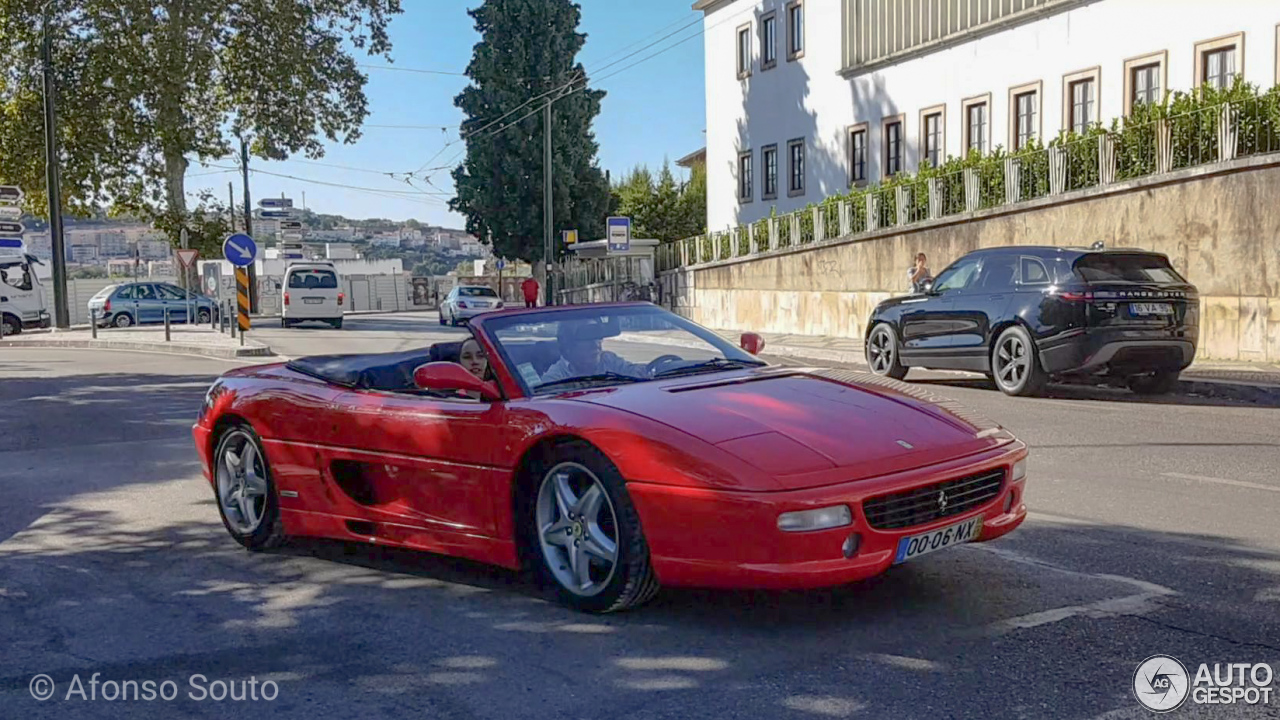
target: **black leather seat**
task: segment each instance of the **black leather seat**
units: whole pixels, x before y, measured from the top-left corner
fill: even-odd
[[[287,363],[287,368],[346,388],[394,392],[405,392],[418,390],[413,378],[414,371],[422,365],[431,362],[458,362],[462,342],[439,343],[428,348],[392,353],[332,355],[311,356],[295,359]]]

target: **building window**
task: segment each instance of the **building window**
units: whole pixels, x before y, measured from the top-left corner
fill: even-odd
[[[981,154],[987,152],[987,141],[989,129],[989,102],[985,99],[971,102],[965,105],[965,145],[966,153],[976,152]]]
[[[1069,84],[1070,94],[1070,111],[1069,126],[1072,131],[1078,134],[1085,134],[1094,116],[1094,101],[1095,81],[1090,79],[1073,82]]]
[[[1124,65],[1124,112],[1127,117],[1136,106],[1144,104],[1159,104],[1163,102],[1167,78],[1168,51],[1160,51],[1127,60]]]
[[[776,144],[764,147],[762,151],[763,179],[764,183],[762,199],[776,199],[778,190],[778,150]]]
[[[1236,75],[1236,52],[1234,47],[1206,52],[1203,56],[1203,71],[1206,84],[1219,89],[1228,88],[1232,83]]]
[[[761,17],[761,50],[762,54],[761,65],[761,70],[767,70],[776,66],[777,58],[776,13],[771,12]]]
[[[789,196],[795,196],[805,194],[805,145],[803,139],[797,139],[788,142],[789,162]]]
[[[1159,102],[1161,91],[1161,69],[1159,64],[1150,64],[1133,69],[1133,93],[1131,101],[1134,106],[1141,104],[1154,104]]]
[[[738,31],[737,62],[737,72],[739,78],[744,78],[750,76],[751,64],[751,30],[749,25],[741,27]]]
[[[886,119],[883,124],[885,160],[884,165],[886,178],[895,175],[903,170],[903,138],[904,122],[901,115],[893,118]]]
[[[796,0],[787,5],[786,9],[788,30],[788,59],[793,60],[803,56],[805,39],[804,34],[804,11],[803,0]]]
[[[921,127],[922,131],[921,146],[923,154],[923,160],[928,163],[930,167],[936,168],[941,165],[943,158],[944,137],[943,133],[944,119],[943,111],[925,111],[922,117]]]
[[[750,202],[753,198],[754,189],[753,186],[753,172],[752,153],[749,151],[740,154],[738,162],[739,198],[740,202]]]
[[[850,185],[857,185],[867,182],[867,125],[864,123],[851,128],[849,133],[850,165]]]
[[[1010,137],[1010,145],[1013,151],[1017,151],[1025,147],[1040,135],[1041,120],[1040,109],[1041,82],[1038,81],[1010,89],[1009,93],[1010,113],[1009,117]]]
[[[1231,35],[1199,43],[1195,47],[1196,66],[1195,87],[1206,85],[1219,89],[1229,88],[1244,71],[1244,33]]]

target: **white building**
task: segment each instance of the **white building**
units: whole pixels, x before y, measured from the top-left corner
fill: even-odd
[[[132,250],[131,246],[127,241],[125,233],[121,231],[106,231],[98,234],[98,244],[100,256],[107,257],[124,257],[130,255]]]
[[[356,254],[353,246],[349,243],[326,243],[324,247],[324,257],[331,260],[352,260],[356,259]]]
[[[1188,90],[1202,83],[1228,84],[1236,74],[1265,89],[1280,82],[1280,2],[1269,0],[951,0],[698,0],[693,7],[704,12],[709,226],[712,231],[797,209],[900,171],[915,173],[926,159],[936,164],[971,150],[1016,149],[1034,136],[1045,143],[1065,130],[1124,116],[1136,102],[1158,101],[1169,91]]]
[[[90,264],[97,260],[98,256],[98,249],[97,245],[80,244],[68,246],[68,258],[72,263]]]
[[[139,243],[139,253],[143,259],[162,259],[169,258],[171,254],[171,248],[169,243],[164,240],[144,240]]]
[[[399,247],[401,243],[400,236],[394,232],[389,234],[379,234],[371,238],[369,242],[372,246],[387,247]]]

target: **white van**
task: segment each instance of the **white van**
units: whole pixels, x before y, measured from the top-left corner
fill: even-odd
[[[341,289],[341,281],[332,263],[323,262],[298,262],[288,266],[285,273],[282,300],[282,327],[287,328],[299,322],[325,322],[336,328],[342,328],[345,296]]]

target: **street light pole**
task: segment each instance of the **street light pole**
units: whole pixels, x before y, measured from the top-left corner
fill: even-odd
[[[553,174],[552,163],[552,136],[551,132],[552,114],[552,99],[549,98],[544,107],[544,231],[545,305],[553,305],[552,276],[551,266],[552,262],[553,232],[553,206],[552,183]]]
[[[67,275],[60,191],[55,95],[56,91],[52,65],[52,46],[48,31],[50,0],[42,8],[42,46],[44,113],[46,143],[46,176],[52,251],[52,268],[54,292],[55,327],[62,329],[69,328],[70,322],[67,293]]]
[[[244,199],[244,233],[253,237],[252,212],[249,185],[249,170],[248,166],[249,156],[247,143],[242,135],[240,139],[242,172]],[[250,312],[258,312],[258,302],[255,260],[246,267],[249,285]]]

